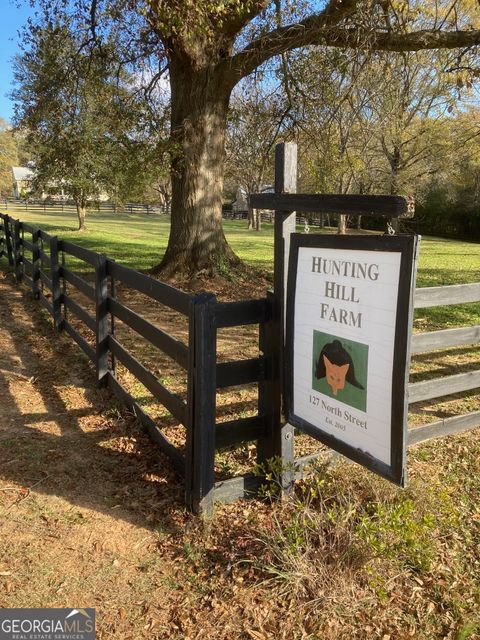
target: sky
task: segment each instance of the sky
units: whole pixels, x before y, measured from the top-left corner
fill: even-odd
[[[33,9],[30,8],[27,1],[22,2],[20,8],[15,5],[18,3],[13,0],[0,0],[0,117],[10,122],[13,112],[13,103],[6,95],[12,91],[12,82],[13,78],[12,65],[12,59],[15,54],[19,52],[18,37],[18,31],[26,22],[28,17],[33,15]]]

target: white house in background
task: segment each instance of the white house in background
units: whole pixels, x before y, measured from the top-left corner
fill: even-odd
[[[13,183],[13,194],[14,198],[18,199],[29,195],[32,189],[32,182],[35,177],[35,169],[28,167],[12,167]],[[40,198],[43,200],[47,198],[58,201],[67,200],[68,196],[65,192],[64,188],[66,180],[62,179],[59,181],[52,181],[47,184],[46,191],[42,191]],[[102,202],[109,200],[109,195],[105,192],[101,192],[97,199]]]
[[[34,172],[31,168],[27,167],[12,167],[13,185],[13,196],[17,199],[26,195],[31,191],[32,182],[35,176]]]

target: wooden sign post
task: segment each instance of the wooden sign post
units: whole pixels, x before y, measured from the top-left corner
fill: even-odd
[[[389,220],[413,217],[414,211],[413,200],[400,196],[337,194],[296,194],[297,150],[295,143],[287,143],[276,146],[275,193],[250,194],[250,204],[254,208],[275,210],[275,224],[273,317],[269,349],[274,361],[269,398],[271,421],[261,445],[259,462],[276,456],[282,460],[281,485],[285,492],[294,484],[294,428],[300,429],[354,460],[399,484],[405,483],[406,420],[410,333],[418,240],[416,236],[349,236],[314,234],[295,234],[296,212],[381,216]]]
[[[284,367],[286,287],[288,269],[288,260],[291,234],[295,232],[296,212],[276,210],[274,221],[274,286],[272,310],[271,344],[269,350],[273,357],[272,368],[272,387],[270,396],[271,420],[267,437],[263,439],[262,450],[258,460],[281,459],[282,467],[279,478],[283,491],[288,491],[293,487],[294,477],[294,429],[282,416],[282,403],[284,383],[283,375]],[[275,153],[275,194],[295,193],[297,188],[297,145],[293,143],[283,143],[276,146]]]

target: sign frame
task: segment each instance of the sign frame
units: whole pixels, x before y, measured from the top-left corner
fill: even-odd
[[[290,255],[288,271],[286,318],[285,369],[285,386],[284,393],[286,418],[290,424],[318,440],[324,444],[375,473],[402,487],[406,486],[406,465],[408,398],[408,380],[410,361],[410,343],[412,330],[416,269],[420,236],[414,235],[383,235],[368,236],[362,235],[334,236],[319,234],[305,234],[297,233],[291,235]],[[367,453],[347,443],[314,425],[295,413],[294,398],[295,301],[299,251],[302,247],[324,249],[368,251],[387,251],[400,253],[399,275],[392,368],[392,382],[390,428],[390,446],[391,452],[389,465]]]

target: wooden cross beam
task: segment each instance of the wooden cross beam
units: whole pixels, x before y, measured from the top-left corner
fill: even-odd
[[[380,216],[388,218],[413,218],[415,211],[414,199],[395,195],[317,194],[275,193],[250,194],[250,204],[252,208],[272,210],[287,212],[309,212],[323,214],[368,215]]]

